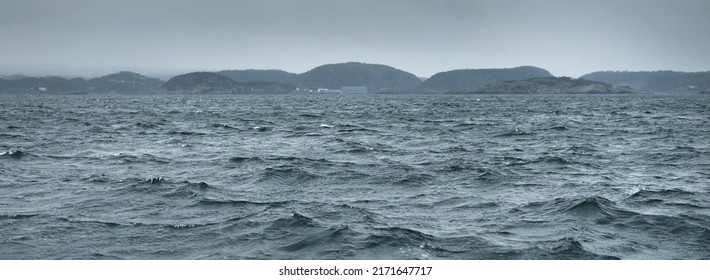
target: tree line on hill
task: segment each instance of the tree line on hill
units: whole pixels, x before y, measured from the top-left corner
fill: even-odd
[[[594,72],[580,77],[583,79],[598,81],[614,85],[623,85],[631,87],[641,92],[672,93],[697,93],[710,91],[710,72],[685,72],[669,71],[641,71],[637,72],[623,71],[612,71]]]
[[[555,77],[547,70],[531,66],[500,69],[463,69],[440,72],[423,81],[411,73],[385,65],[350,62],[322,65],[301,74],[291,73],[280,70],[229,70],[214,72],[196,72],[179,75],[165,81],[126,71],[89,79],[78,78],[68,79],[60,77],[27,77],[19,75],[0,77],[0,93],[24,94],[31,93],[131,93],[135,94],[166,93],[198,94],[211,93],[274,93],[309,92],[324,89],[338,90],[344,87],[356,87],[370,93],[626,93],[640,92],[693,93],[710,91],[710,72],[696,72],[692,73],[667,71],[647,72],[596,72],[585,75],[578,79]]]

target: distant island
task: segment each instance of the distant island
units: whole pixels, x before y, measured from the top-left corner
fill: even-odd
[[[271,82],[243,82],[239,83],[225,76],[216,73],[208,72],[194,72],[174,77],[164,83],[158,93],[189,94],[242,93],[282,93],[291,92],[296,89],[294,85]]]
[[[267,70],[225,70],[213,72],[195,72],[178,75],[166,81],[148,77],[134,72],[123,71],[89,79],[79,78],[69,79],[57,76],[39,77],[29,77],[19,74],[0,77],[0,94],[106,94],[110,93],[131,94],[210,94],[215,93],[234,94],[257,93],[456,93],[462,94],[501,93],[536,94],[567,93],[621,94],[636,93],[658,93],[685,94],[710,92],[710,72],[676,72],[672,71],[632,72],[605,71],[587,74],[578,79],[555,77],[547,70],[532,66],[495,69],[458,69],[437,73],[426,79],[417,77],[413,74],[387,65],[347,62],[319,66],[300,74],[275,69]]]
[[[160,93],[193,94],[227,93],[245,93],[245,88],[233,80],[225,76],[209,72],[194,72],[173,77],[162,85]]]
[[[282,70],[267,70],[248,69],[244,70],[226,70],[215,72],[214,73],[225,76],[239,83],[258,82],[289,84],[295,85],[298,81],[299,74],[287,72]]]
[[[456,90],[449,92],[452,93],[492,94],[627,94],[638,93],[637,91],[627,86],[613,86],[605,83],[592,81],[581,79],[574,79],[567,77],[543,77],[541,78],[533,78],[522,80],[515,80],[491,83],[479,88]]]
[[[121,93],[140,94],[155,93],[163,85],[163,81],[155,78],[150,78],[136,73],[125,71],[115,73],[87,80],[79,78],[68,79],[54,76],[46,77],[27,77],[20,75],[13,75],[14,78],[6,79],[0,78],[0,94],[24,94],[41,93],[60,94],[83,93]]]
[[[531,78],[548,77],[554,76],[547,70],[531,66],[523,66],[521,67],[502,69],[464,69],[441,72],[434,75],[425,81],[421,86],[422,90],[437,92],[445,92],[459,90],[478,88],[483,87],[489,84],[497,82],[515,80],[522,80]]]
[[[298,79],[298,86],[302,88],[314,89],[323,88],[341,90],[342,87],[361,87],[365,91],[369,93],[374,93],[382,91],[413,91],[417,89],[421,83],[421,80],[411,73],[400,70],[386,65],[349,62],[350,63],[330,64],[317,67],[300,75]]]
[[[603,82],[614,85],[624,85],[629,86],[641,92],[666,93],[698,93],[710,90],[710,72],[688,72],[666,71],[649,71],[651,72],[641,71],[634,72],[628,71],[606,71],[602,72],[596,72],[584,75],[580,78]]]
[[[164,84],[161,80],[154,78],[150,78],[133,72],[125,71],[111,74],[96,78],[90,79],[87,82],[87,91],[98,93],[152,93],[157,91]]]

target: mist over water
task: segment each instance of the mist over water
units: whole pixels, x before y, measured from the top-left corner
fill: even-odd
[[[710,96],[624,95],[400,95],[162,95],[0,96],[0,259],[709,259],[710,254]]]

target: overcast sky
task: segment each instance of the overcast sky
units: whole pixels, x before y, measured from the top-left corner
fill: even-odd
[[[279,69],[300,73],[322,64],[352,61],[385,64],[426,77],[441,71],[465,68],[500,68],[529,65],[545,68],[555,75],[576,77],[593,71],[606,70],[653,70],[710,71],[710,0],[359,0],[52,0],[0,0],[0,74],[59,75],[97,76],[123,70],[131,70],[150,75],[183,73],[198,70],[215,71],[229,69]]]

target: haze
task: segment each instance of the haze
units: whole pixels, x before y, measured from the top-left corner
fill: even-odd
[[[279,69],[300,73],[322,64],[352,61],[385,64],[425,77],[441,71],[464,68],[499,68],[529,65],[545,68],[555,75],[576,77],[593,71],[608,70],[655,70],[708,71],[710,36],[710,0],[607,0],[595,1],[565,0],[515,1],[511,0],[437,1],[409,0],[266,0],[244,1],[133,0],[113,1],[63,0],[0,0],[0,75],[19,74],[36,75],[93,76],[124,70],[136,71],[149,75],[168,75],[200,70],[213,71],[232,69]]]

